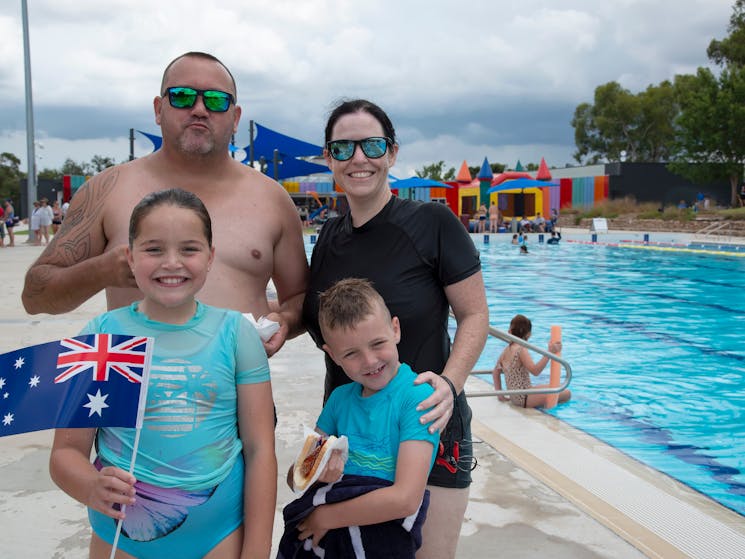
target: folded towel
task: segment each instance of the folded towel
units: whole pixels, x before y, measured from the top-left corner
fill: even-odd
[[[326,559],[347,558],[385,559],[414,558],[416,550],[421,546],[422,540],[421,529],[425,519],[429,501],[429,492],[426,490],[419,509],[409,517],[361,527],[355,526],[330,530],[321,541],[319,547],[313,548],[311,539],[299,540],[297,525],[318,506],[348,500],[372,491],[392,485],[390,481],[374,477],[345,475],[339,481],[332,484],[316,484],[308,490],[299,498],[288,504],[283,511],[285,530],[279,544],[277,559],[325,558]]]

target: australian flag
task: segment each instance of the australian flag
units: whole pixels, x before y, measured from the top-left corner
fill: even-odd
[[[4,436],[52,428],[142,427],[153,342],[153,338],[107,334],[96,334],[69,338],[28,347],[0,355],[0,436]]]

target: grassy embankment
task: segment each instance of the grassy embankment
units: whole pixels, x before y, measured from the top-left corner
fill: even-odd
[[[729,209],[717,208],[695,211],[691,208],[681,209],[674,206],[670,206],[660,209],[660,205],[652,202],[637,203],[633,198],[627,198],[605,201],[585,210],[566,209],[561,211],[565,215],[573,215],[574,224],[578,225],[584,219],[603,217],[609,219],[616,219],[620,217],[631,216],[640,220],[649,219],[681,222],[692,221],[696,218],[708,217],[712,219],[745,221],[745,208],[733,208]]]

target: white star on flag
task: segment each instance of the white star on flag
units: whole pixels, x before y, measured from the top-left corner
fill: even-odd
[[[29,382],[29,386],[33,388],[38,386],[39,382],[40,382],[40,378],[38,375],[34,375],[30,380]]]
[[[23,366],[23,365],[25,362],[23,357],[19,357],[15,362],[15,368],[18,369]]]
[[[3,425],[10,425],[13,421],[14,417],[12,413],[9,413],[5,415],[3,419]]]
[[[102,395],[100,389],[98,389],[96,395],[87,394],[90,401],[82,407],[86,407],[90,408],[89,417],[90,417],[95,413],[102,417],[102,410],[110,406],[104,402],[108,396],[108,394]]]
[[[0,376],[0,389],[2,389],[5,385],[6,382],[5,378],[1,378]]]

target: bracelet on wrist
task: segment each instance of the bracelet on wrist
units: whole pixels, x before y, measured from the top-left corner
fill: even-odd
[[[457,392],[453,383],[449,378],[443,375],[439,375],[449,386],[451,390],[453,397],[454,405],[457,398]]]

